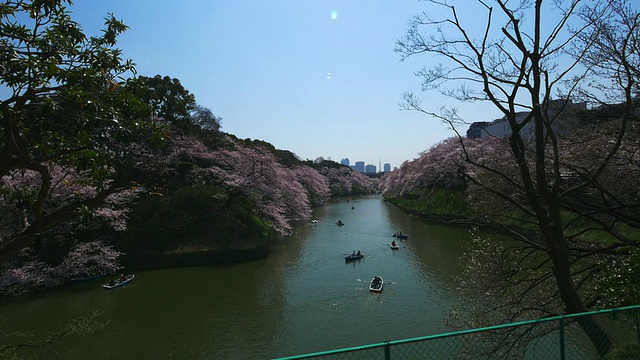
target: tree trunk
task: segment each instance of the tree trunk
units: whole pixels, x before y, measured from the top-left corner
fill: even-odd
[[[558,285],[561,298],[566,308],[566,313],[571,314],[587,312],[588,310],[583,303],[579,295],[572,278],[571,273],[568,250],[564,239],[559,240],[555,239],[551,240],[547,239],[548,243],[554,243],[555,245],[550,246],[550,252],[553,264],[553,272]],[[577,317],[577,321],[596,349],[599,355],[603,356],[609,353],[616,342],[603,327],[597,323],[595,319],[591,316]]]

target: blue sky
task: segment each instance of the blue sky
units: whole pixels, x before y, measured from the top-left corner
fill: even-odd
[[[401,63],[399,55],[393,52],[395,41],[405,33],[408,19],[419,12],[430,10],[425,3],[414,0],[269,0],[193,0],[185,1],[149,0],[77,0],[71,8],[74,17],[89,34],[97,34],[107,13],[112,13],[131,28],[119,38],[118,47],[137,64],[138,74],[148,76],[161,75],[179,79],[201,105],[209,108],[222,119],[222,130],[239,137],[266,140],[278,148],[291,151],[303,159],[328,158],[339,162],[343,157],[377,165],[379,161],[398,166],[404,161],[418,157],[418,153],[453,135],[446,125],[419,113],[399,110],[400,95],[406,91],[420,92],[419,80],[413,73],[436,60],[427,56],[415,57]],[[480,112],[471,104],[461,109],[472,114],[469,121],[491,120],[499,115],[494,111]],[[435,108],[452,102],[435,94],[427,94],[427,105]]]

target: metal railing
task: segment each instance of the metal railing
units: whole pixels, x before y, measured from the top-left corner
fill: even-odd
[[[609,360],[628,359],[640,359],[640,305],[552,317],[540,319],[460,331],[415,338],[399,340],[281,358],[278,360],[309,359],[454,359],[605,359]]]

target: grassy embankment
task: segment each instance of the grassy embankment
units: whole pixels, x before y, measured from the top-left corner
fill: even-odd
[[[465,219],[471,217],[472,214],[467,202],[464,191],[459,189],[433,189],[425,189],[420,192],[413,192],[407,195],[400,197],[386,197],[387,200],[407,212],[437,221],[450,221],[456,219]]]
[[[420,192],[414,192],[401,197],[391,197],[385,198],[405,211],[433,221],[462,225],[477,225],[496,230],[496,226],[490,226],[492,218],[483,218],[487,214],[479,214],[468,201],[464,189],[447,189],[431,188],[424,189]],[[567,224],[565,235],[571,237],[577,235],[573,240],[605,245],[618,242],[609,232],[603,230],[599,231],[595,230],[595,224],[585,219],[574,219],[575,214],[565,213],[563,221]],[[520,212],[513,211],[500,217],[499,221],[506,222],[506,224],[525,232],[538,233],[540,229]],[[616,228],[617,233],[640,242],[640,232],[621,223]]]

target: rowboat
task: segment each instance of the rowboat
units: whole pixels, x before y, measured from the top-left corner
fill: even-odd
[[[399,239],[408,239],[408,235],[403,234],[399,232],[396,233],[391,236],[398,238]]]
[[[375,276],[371,281],[371,282],[369,286],[369,290],[372,291],[377,292],[381,292],[383,288],[383,280],[381,277],[377,276]]]
[[[362,253],[358,254],[352,254],[345,256],[345,261],[351,261],[358,260],[364,258],[364,254],[360,254]]]
[[[124,280],[122,279],[113,280],[108,283],[103,285],[103,288],[107,289],[111,289],[122,286],[134,279],[135,274],[131,274],[126,276]]]
[[[399,249],[399,245],[397,243],[393,242],[391,243],[390,244],[391,249],[395,250]]]

